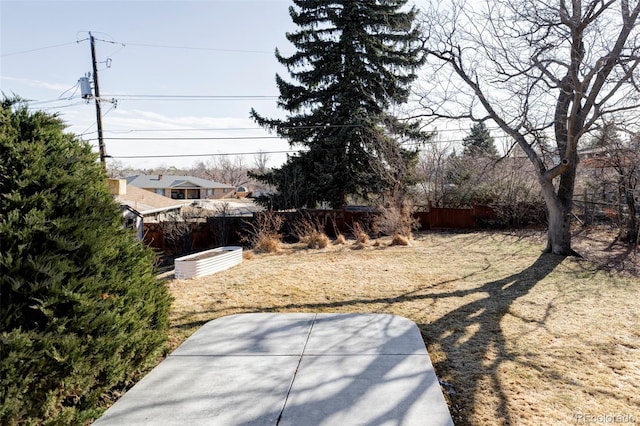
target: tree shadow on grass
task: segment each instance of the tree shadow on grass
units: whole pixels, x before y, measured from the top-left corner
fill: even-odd
[[[489,394],[496,402],[495,409],[491,416],[496,424],[517,424],[518,420],[511,417],[505,392],[499,376],[499,369],[506,361],[515,361],[510,354],[501,327],[501,322],[514,302],[525,295],[556,268],[566,258],[551,254],[541,254],[529,267],[502,279],[491,281],[477,287],[462,290],[442,291],[442,286],[447,282],[399,295],[382,298],[363,298],[315,303],[302,303],[265,306],[233,306],[235,312],[297,312],[328,311],[353,306],[353,312],[365,311],[362,307],[377,305],[393,305],[423,300],[441,300],[443,304],[449,298],[458,299],[467,297],[472,300],[431,322],[418,324],[427,346],[433,349],[437,347],[443,356],[433,361],[437,374],[441,377],[450,375],[457,378],[452,384],[442,384],[449,400],[451,415],[456,425],[472,424],[471,419],[480,394]],[[197,327],[209,321],[204,320],[185,323],[176,326],[182,329]],[[208,311],[208,315],[218,316],[221,312]],[[464,281],[464,276],[453,281]]]
[[[534,286],[548,275],[563,261],[564,257],[551,254],[542,254],[532,265],[519,272],[499,280],[488,282],[481,286],[470,290],[457,291],[437,295],[438,298],[463,297],[473,294],[484,296],[449,312],[434,322],[419,325],[427,345],[436,344],[445,355],[444,359],[435,362],[435,367],[440,376],[446,373],[452,373],[463,378],[463,386],[456,383],[444,387],[448,395],[452,417],[457,425],[471,424],[470,418],[479,394],[490,394],[497,402],[497,408],[493,414],[496,424],[518,424],[518,419],[511,418],[507,404],[507,399],[497,371],[505,361],[513,361],[506,344],[500,323],[516,300],[528,294]]]

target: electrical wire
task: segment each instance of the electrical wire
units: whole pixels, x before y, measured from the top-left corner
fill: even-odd
[[[161,129],[156,128],[152,129],[137,129],[115,130],[105,130],[105,133],[122,134],[141,132],[185,132],[208,131],[244,131],[265,130],[261,127],[240,127],[234,128],[229,127],[225,128],[183,128]],[[305,129],[328,128],[347,128],[360,127],[359,125],[343,124],[345,125],[333,124],[326,125],[289,126],[280,126],[279,129]],[[460,134],[461,130],[455,129],[444,129],[440,130],[435,130],[436,134],[451,132],[456,132]],[[488,130],[500,130],[498,128]],[[502,136],[495,136],[494,139],[497,137],[504,137]]]
[[[260,136],[246,137],[240,136],[238,137],[106,137],[103,139],[114,140],[137,140],[172,141],[195,140],[246,140],[269,139],[281,139],[276,136]]]
[[[83,104],[84,102],[85,101],[81,101],[79,102],[75,102],[67,105],[55,106],[38,108],[38,111],[47,111],[60,109],[65,108],[67,108]]]
[[[109,158],[118,159],[132,159],[155,158],[168,158],[191,157],[199,157],[222,156],[254,155],[271,154],[296,153],[300,151],[288,150],[281,151],[263,151],[249,152],[227,153],[220,153],[196,154],[156,155],[147,155],[125,156],[115,155],[109,156]]]
[[[246,155],[296,153],[305,152],[301,150],[280,150],[278,151],[239,152],[229,153],[218,153],[188,154],[175,154],[153,155],[141,155],[121,156],[123,155],[110,156],[110,158],[119,159],[134,159],[157,158],[179,158],[200,157],[223,156],[229,156]],[[461,138],[454,140],[435,140],[424,142],[403,142],[399,145],[408,146],[412,145],[416,146],[433,145],[464,142]],[[236,139],[261,139],[271,138],[278,139],[275,137],[244,137]],[[125,138],[128,140],[134,140],[138,139],[143,140],[156,140],[156,138]],[[178,140],[183,140],[183,138],[168,138],[164,140],[169,140],[173,139]],[[227,139],[234,139],[236,138],[209,138],[212,139],[218,139],[222,140]],[[497,138],[506,139],[509,137],[506,136]],[[110,140],[119,138],[104,138]],[[95,141],[98,139],[89,139],[89,141]]]
[[[184,132],[207,131],[250,131],[265,130],[261,127],[240,127],[236,128],[189,128],[167,129],[138,129],[116,130],[106,130],[105,133],[124,134],[139,132]],[[320,125],[298,126],[281,126],[280,129],[304,129],[327,128],[344,128],[361,127],[358,125],[337,125]]]
[[[148,43],[120,42],[113,40],[107,40],[94,37],[94,40],[106,43],[122,45],[115,52],[108,55],[109,56],[113,56],[125,47],[129,46],[158,48],[188,50],[207,51],[229,53],[244,53],[267,54],[273,54],[273,51],[238,49],[215,48],[191,46],[154,44]],[[53,45],[49,45],[41,47],[14,52],[0,54],[0,57],[6,57],[57,48],[80,43],[89,39],[88,37],[83,39],[78,39],[74,42],[70,42]],[[88,31],[78,31],[76,36],[81,33],[88,33]],[[94,34],[105,34],[107,33],[95,32],[91,32]]]
[[[76,136],[80,137],[84,136],[88,134],[92,134],[97,133],[97,130],[89,132],[90,129],[97,125],[97,124],[98,123],[94,122],[92,124],[79,134],[76,134]],[[111,108],[104,113],[103,116],[104,117],[117,107],[117,102],[112,104]],[[89,141],[98,140],[98,138],[95,138],[91,139],[86,139],[86,141]]]
[[[67,42],[69,43],[65,43],[59,44],[46,46],[38,48],[30,49],[16,52],[6,53],[0,54],[0,57],[5,57],[23,54],[39,51],[56,48],[70,45],[75,44],[77,44],[77,42]]]
[[[23,100],[24,103],[34,106],[43,104],[60,102],[63,101],[76,99],[80,98],[77,96],[69,96],[71,97],[64,98],[60,98],[48,100]],[[67,91],[70,90],[69,88]]]
[[[135,43],[127,42],[124,44],[131,46],[158,48],[175,49],[190,50],[209,51],[231,53],[250,53],[269,54],[273,54],[273,51],[248,50],[236,49],[226,49],[216,48],[200,47],[188,46],[170,45],[166,45],[143,43]]]
[[[105,133],[124,134],[139,132],[182,132],[205,131],[241,131],[264,130],[260,127],[253,127],[251,128],[191,128],[157,129],[139,129],[117,130],[106,130]]]
[[[118,98],[124,101],[136,100],[149,101],[191,101],[224,100],[222,101],[231,100],[274,100],[278,98],[278,96],[270,95],[156,95],[158,94],[150,95],[105,94],[104,97],[109,97]]]
[[[59,95],[58,99],[61,100],[66,100],[73,99],[74,95],[76,94],[78,89],[80,85],[79,80],[74,86],[66,90]],[[63,95],[68,92],[72,90],[73,89],[75,89],[73,93],[69,96],[65,98],[63,98]]]

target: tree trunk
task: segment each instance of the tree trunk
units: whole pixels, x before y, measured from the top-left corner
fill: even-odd
[[[547,208],[548,228],[548,238],[547,245],[545,252],[566,256],[576,255],[576,253],[571,247],[571,228],[570,230],[572,201],[569,199],[562,200],[555,192],[552,181],[545,181],[541,183],[542,187],[542,194]]]
[[[640,230],[636,218],[637,210],[635,202],[634,194],[634,190],[626,188],[626,199],[628,210],[628,216],[626,225],[626,230],[625,241],[632,243],[639,240],[639,235]]]

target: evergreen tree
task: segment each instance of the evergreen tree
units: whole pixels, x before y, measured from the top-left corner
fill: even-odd
[[[277,74],[276,81],[280,93],[279,106],[289,113],[286,119],[266,119],[252,109],[251,115],[259,125],[274,131],[294,146],[302,147],[301,152],[290,157],[282,167],[254,177],[275,187],[279,193],[270,200],[278,207],[293,207],[312,206],[325,200],[335,207],[344,205],[348,195],[365,198],[411,183],[411,166],[416,164],[417,151],[402,148],[400,141],[427,139],[427,135],[419,131],[417,122],[403,122],[389,113],[390,108],[406,102],[409,95],[409,85],[416,78],[415,71],[423,62],[418,41],[419,33],[414,26],[416,8],[404,9],[407,0],[336,0],[332,1],[294,0],[295,7],[290,7],[290,16],[300,30],[286,35],[298,51],[287,58],[276,51],[277,60],[286,67],[293,81],[286,81]]]
[[[617,124],[612,121],[605,121],[599,130],[597,130],[592,138],[587,141],[586,146],[588,148],[592,148],[611,149],[621,145],[621,139]]]
[[[153,364],[164,346],[168,324],[169,297],[165,286],[154,278],[154,253],[136,240],[132,232],[123,228],[119,208],[110,195],[103,170],[90,146],[64,131],[64,125],[57,117],[40,112],[31,112],[16,101],[4,99],[0,111],[0,337],[2,341],[0,345],[0,424],[84,424],[99,414],[111,397],[124,389],[134,377]]]
[[[498,153],[494,143],[494,139],[491,135],[484,122],[480,122],[473,125],[470,130],[470,134],[463,138],[463,155],[475,157],[481,156],[486,157],[497,157]]]

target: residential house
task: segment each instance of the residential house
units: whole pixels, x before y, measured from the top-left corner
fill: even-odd
[[[136,230],[139,239],[143,239],[143,222],[158,222],[163,220],[169,215],[179,213],[186,203],[169,199],[163,196],[155,194],[140,188],[130,185],[126,185],[126,189],[122,189],[117,191],[112,191],[115,200],[120,204],[120,208],[124,219],[124,226]]]
[[[176,200],[218,199],[232,196],[235,192],[235,187],[228,185],[212,181],[191,176],[186,176],[166,175],[161,174],[157,175],[138,175],[127,177],[127,184],[132,185],[163,196]]]

